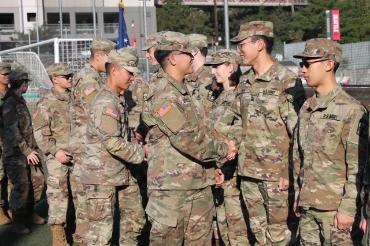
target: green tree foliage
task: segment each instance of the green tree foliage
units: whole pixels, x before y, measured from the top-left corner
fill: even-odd
[[[257,20],[268,20],[274,23],[275,34],[277,42],[294,42],[303,41],[312,38],[326,36],[326,23],[325,10],[336,9],[340,9],[341,34],[342,38],[341,43],[357,42],[370,40],[370,0],[309,0],[308,6],[295,6],[294,13],[290,7],[281,6],[275,7],[264,6],[256,7],[229,7],[230,35],[233,36],[237,34],[240,24],[248,21]],[[212,35],[214,26],[213,21],[213,7],[199,9],[181,5],[181,0],[170,0],[164,5],[158,9],[158,26],[159,30],[169,30],[180,31],[185,33],[196,32],[203,33],[209,36]],[[223,12],[222,7],[218,7],[218,12],[219,32],[222,37],[223,31]]]

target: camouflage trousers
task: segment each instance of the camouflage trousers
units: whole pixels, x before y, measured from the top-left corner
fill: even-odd
[[[5,168],[2,161],[1,156],[0,157],[0,210],[1,208],[4,209],[8,204],[10,191],[11,189],[11,184],[5,171]]]
[[[130,186],[117,187],[117,193],[119,209],[120,217],[120,230],[119,245],[132,246],[138,245],[138,238],[141,234],[146,222],[145,212],[142,203],[142,199],[139,187],[136,181],[133,182],[132,177],[130,177]]]
[[[81,242],[85,236],[88,230],[89,221],[87,211],[87,202],[86,193],[83,185],[80,183],[79,178],[81,170],[80,171],[81,161],[82,155],[74,153],[73,156],[73,164],[74,162],[73,170],[73,174],[76,180],[75,185],[74,195],[75,197],[74,202],[76,218],[76,230],[74,234],[74,242]]]
[[[146,209],[146,211],[152,224],[150,235],[150,245],[157,246],[195,245],[200,245],[204,246],[211,245],[212,237],[212,226],[213,216],[215,212],[211,188],[207,187],[202,189],[185,191],[177,190],[149,190],[149,200]]]
[[[67,211],[68,207],[69,193],[68,187],[72,191],[72,195],[75,205],[76,203],[75,195],[76,185],[76,179],[73,173],[73,167],[62,164],[54,158],[49,157],[47,160],[48,177],[47,178],[47,189],[46,191],[49,208],[48,215],[48,225],[64,225],[66,222]]]
[[[243,198],[248,211],[251,229],[259,245],[288,245],[290,240],[290,232],[287,225],[288,211],[288,191],[280,191],[278,187],[278,182],[266,181],[243,177],[240,184]]]
[[[131,185],[118,187],[99,185],[84,185],[87,201],[88,229],[83,242],[88,245],[109,245],[111,241],[113,229],[113,222],[114,208],[117,196],[119,205],[120,219],[120,245],[138,245],[138,238],[146,222],[144,210],[142,206],[140,192],[137,184],[135,185]]]
[[[216,188],[215,190],[217,194],[215,197],[216,203],[216,209],[217,223],[220,234],[223,241],[225,245],[250,245],[248,239],[248,232],[241,205],[240,197],[241,193],[237,185],[237,178],[236,176],[231,179],[224,182],[221,188]]]
[[[5,169],[8,176],[13,186],[11,190],[9,201],[10,208],[14,217],[24,218],[32,215],[33,209],[34,204],[40,201],[43,191],[45,187],[45,181],[43,172],[41,166],[31,166],[27,165],[27,160],[23,155],[18,157],[10,157],[4,158]]]
[[[300,208],[301,214],[299,223],[299,227],[300,239],[301,245],[344,245],[348,246],[353,244],[351,237],[351,230],[343,231],[338,229],[334,227],[334,217],[337,211],[321,211],[313,209],[306,209]]]

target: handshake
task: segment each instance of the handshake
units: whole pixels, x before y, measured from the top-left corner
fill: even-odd
[[[228,146],[228,152],[226,158],[227,160],[231,160],[235,159],[237,152],[237,148],[235,142],[231,140],[230,140],[227,142]]]

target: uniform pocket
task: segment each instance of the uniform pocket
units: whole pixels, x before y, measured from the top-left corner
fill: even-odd
[[[88,190],[86,191],[87,203],[87,211],[88,217],[90,220],[97,221],[102,220],[107,217],[112,215],[113,210],[112,209],[114,205],[114,200],[113,198],[114,196],[113,187],[111,191],[102,191]]]

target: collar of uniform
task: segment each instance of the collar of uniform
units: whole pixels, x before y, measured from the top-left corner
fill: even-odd
[[[258,78],[256,80],[256,77],[254,69],[252,68],[250,73],[249,76],[249,81],[252,83],[257,82],[255,81],[262,82],[269,82],[278,77],[277,73],[279,69],[279,63],[277,62],[275,62],[267,71]]]
[[[185,88],[184,83],[182,83],[177,81],[169,75],[166,73],[164,73],[164,76],[176,89],[183,95],[187,94],[187,90]]]
[[[121,100],[120,97],[121,96],[116,93],[118,92],[113,91],[106,83],[103,87],[103,89],[107,91],[113,95],[119,100]]]
[[[102,86],[104,83],[103,79],[102,78],[101,73],[100,73],[89,63],[86,64],[86,68],[87,68],[94,72],[94,74],[95,72],[98,78],[99,78],[97,82]]]
[[[198,70],[187,76],[187,79],[194,82],[197,81],[201,74],[205,69],[205,68],[204,64],[203,66],[201,66]]]
[[[54,87],[51,90],[53,94],[58,100],[65,101],[69,101],[70,97],[70,93],[69,90],[67,90],[64,92],[60,92],[56,91]]]
[[[310,101],[309,106],[313,112],[314,111],[320,109],[324,109],[328,107],[328,105],[338,94],[338,93],[342,91],[342,89],[340,85],[337,85],[330,93],[324,96],[320,97],[318,97],[316,93],[313,96]]]

